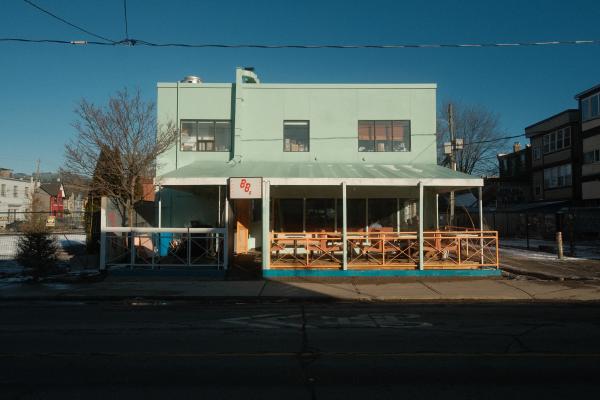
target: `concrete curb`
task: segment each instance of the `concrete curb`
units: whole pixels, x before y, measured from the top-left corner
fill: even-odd
[[[358,304],[423,303],[441,304],[454,303],[476,304],[481,303],[502,303],[525,304],[539,303],[570,304],[600,303],[600,299],[532,299],[482,298],[390,298],[380,299],[367,297],[352,299],[323,296],[295,296],[291,297],[277,296],[246,296],[197,296],[193,295],[187,296],[182,295],[160,296],[110,295],[106,296],[90,295],[54,295],[52,296],[8,296],[0,297],[0,302],[25,302],[40,301],[63,302],[184,302],[217,303],[237,303],[241,302],[258,304],[265,303],[354,303]],[[159,305],[161,304],[139,304],[141,306]]]
[[[532,277],[544,280],[559,281],[599,281],[595,278],[588,278],[577,276],[565,276],[548,273],[541,272],[537,271],[531,271],[512,266],[507,264],[501,263],[500,266],[501,270],[505,271],[512,274]]]

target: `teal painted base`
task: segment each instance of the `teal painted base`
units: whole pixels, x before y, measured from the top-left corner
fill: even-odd
[[[497,269],[465,270],[370,270],[319,270],[284,269],[270,269],[262,271],[264,278],[289,277],[494,277],[501,276],[501,270]]]

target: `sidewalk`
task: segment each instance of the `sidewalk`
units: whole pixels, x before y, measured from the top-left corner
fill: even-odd
[[[509,248],[500,248],[500,255],[501,269],[510,273],[543,279],[556,280],[596,281],[600,282],[600,260],[593,260],[581,258],[566,257],[562,260],[558,260],[556,255],[540,252]]]
[[[581,282],[554,282],[527,280],[494,279],[459,279],[451,280],[433,279],[397,280],[393,281],[368,279],[320,280],[298,279],[287,281],[201,281],[179,280],[153,281],[108,281],[86,284],[6,284],[0,287],[0,300],[71,300],[75,301],[144,299],[177,300],[210,300],[263,301],[300,300],[323,301],[539,301],[600,301],[600,282],[587,283]]]

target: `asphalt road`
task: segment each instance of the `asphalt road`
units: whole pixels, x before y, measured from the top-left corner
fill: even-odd
[[[600,388],[600,304],[338,304],[330,303],[226,304],[141,302],[137,303],[5,302],[0,304],[0,397],[12,399],[186,399],[350,399],[433,398],[456,399],[474,398],[479,399],[596,398]]]

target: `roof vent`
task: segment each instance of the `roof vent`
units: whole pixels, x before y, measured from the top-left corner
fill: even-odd
[[[187,76],[179,82],[184,83],[191,83],[198,84],[202,83],[202,82],[201,78],[196,76],[190,75],[191,76]]]

